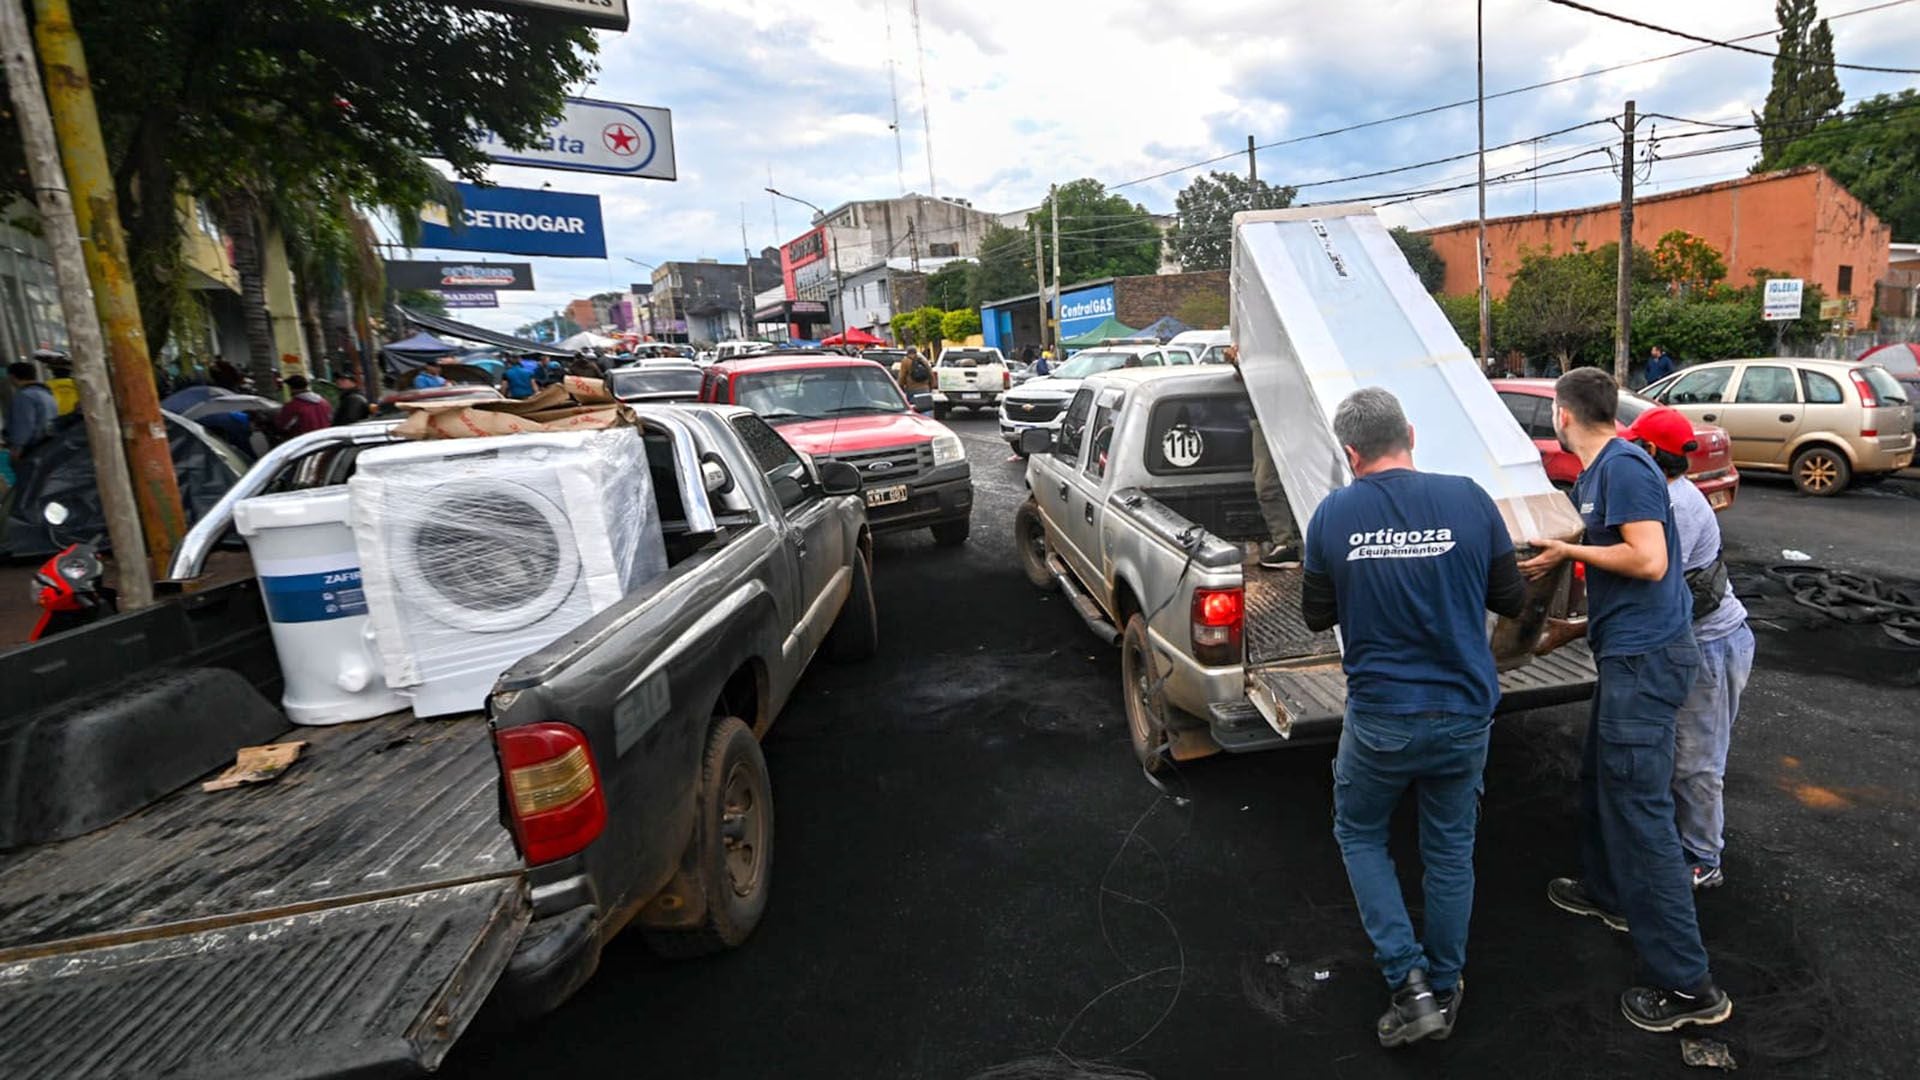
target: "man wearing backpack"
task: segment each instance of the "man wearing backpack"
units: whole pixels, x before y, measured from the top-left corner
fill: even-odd
[[[931,392],[933,388],[933,372],[931,367],[917,349],[912,349],[899,363],[896,374],[901,386],[910,399],[917,395]]]

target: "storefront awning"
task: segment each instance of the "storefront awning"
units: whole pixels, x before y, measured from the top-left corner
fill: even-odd
[[[417,311],[401,306],[399,310],[408,323],[440,335],[485,344],[513,353],[541,355],[566,358],[574,354],[555,346],[489,330],[454,320]]]
[[[764,323],[790,323],[807,324],[831,322],[825,301],[803,300],[784,300],[761,307],[754,312],[754,321]]]

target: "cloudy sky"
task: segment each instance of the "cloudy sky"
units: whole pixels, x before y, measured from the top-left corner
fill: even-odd
[[[1431,0],[1044,0],[919,0],[930,155],[910,0],[810,0],[805,6],[740,0],[643,0],[626,34],[602,33],[599,76],[582,95],[672,109],[680,180],[670,183],[498,166],[491,178],[501,184],[596,193],[603,197],[609,260],[535,259],[537,293],[503,293],[499,311],[466,313],[476,321],[505,330],[555,311],[569,299],[648,279],[649,272],[624,260],[740,259],[742,218],[753,249],[789,240],[807,227],[805,208],[766,196],[766,182],[823,206],[932,188],[996,212],[1034,206],[1051,183],[1089,176],[1115,186],[1225,153],[1242,152],[1208,168],[1244,170],[1246,136],[1271,144],[1473,97],[1475,29],[1472,4]],[[1568,176],[1502,184],[1489,191],[1490,215],[1610,202],[1619,182],[1598,149],[1619,139],[1614,126],[1589,126],[1534,143],[1535,136],[1618,115],[1623,101],[1692,121],[1740,123],[1765,99],[1771,66],[1768,59],[1711,48],[1494,99],[1487,106],[1487,144],[1525,143],[1489,154],[1490,177],[1534,167]],[[1300,201],[1371,199],[1472,181],[1472,157],[1374,178],[1315,184],[1473,152],[1475,114],[1471,105],[1260,151],[1262,179],[1304,185]],[[1486,91],[1490,94],[1693,48],[1690,42],[1535,0],[1486,0]],[[1920,68],[1920,3],[1823,0],[1841,62]],[[1757,156],[1751,149],[1699,154],[1754,138],[1663,118],[1639,130],[1661,136],[1644,192],[1738,176]],[[1722,40],[1770,29],[1772,0],[1592,0],[1591,6]],[[1383,205],[1388,221],[1418,228],[1471,217],[1472,189]],[[1119,188],[1152,211],[1169,212],[1181,187],[1205,169],[1191,169]],[[1920,77],[1840,71],[1849,100],[1920,83]],[[897,163],[887,57],[898,87],[903,168]]]

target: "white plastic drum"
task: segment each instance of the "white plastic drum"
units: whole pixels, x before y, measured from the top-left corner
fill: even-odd
[[[297,724],[326,725],[370,718],[409,708],[408,701],[385,685],[374,647],[353,533],[347,522],[350,503],[345,485],[323,489],[267,495],[242,501],[234,509],[235,524],[251,550],[285,684],[282,704],[289,718]]]

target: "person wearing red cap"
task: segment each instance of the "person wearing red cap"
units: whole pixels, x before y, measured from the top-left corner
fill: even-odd
[[[1716,513],[1688,476],[1688,452],[1697,449],[1692,421],[1675,409],[1663,406],[1646,411],[1622,435],[1645,446],[1668,479],[1683,568],[1691,596],[1693,631],[1702,661],[1690,692],[1676,716],[1675,770],[1672,785],[1679,833],[1695,889],[1719,886],[1725,881],[1720,862],[1724,846],[1723,785],[1731,731],[1754,658],[1755,644],[1745,609],[1733,592],[1722,556],[1722,540]]]

